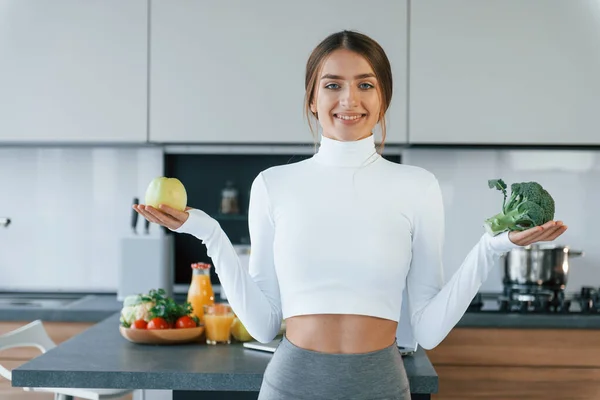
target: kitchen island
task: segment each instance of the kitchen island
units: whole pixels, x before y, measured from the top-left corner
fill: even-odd
[[[262,380],[263,374],[272,356],[270,353],[247,349],[238,343],[213,347],[198,343],[173,346],[140,345],[129,342],[119,334],[119,313],[115,314],[48,352],[13,370],[12,381],[15,387],[120,388],[131,389],[154,389],[173,390],[173,400],[179,400],[197,398],[200,391],[204,400],[229,399],[235,400],[256,399]],[[438,377],[425,352],[421,348],[414,355],[403,358],[410,383],[413,399],[430,399],[432,393],[438,392]]]
[[[497,299],[500,293],[485,293],[483,297],[483,307],[468,310],[447,338],[434,350],[425,352],[424,363],[434,365],[436,377],[429,379],[419,371],[421,349],[415,357],[405,359],[413,389],[424,396],[430,388],[436,399],[504,398],[521,396],[526,392],[531,399],[547,400],[550,393],[572,399],[588,399],[600,392],[600,337],[600,312],[581,313],[574,303],[569,313],[539,313],[503,312],[498,308]],[[64,342],[57,350],[60,354],[69,351],[74,364],[65,363],[56,376],[60,383],[67,383],[65,375],[73,376],[72,386],[87,372],[81,364],[82,354],[91,354],[90,360],[99,359],[100,365],[87,373],[103,385],[102,379],[128,379],[128,387],[154,389],[166,387],[166,377],[176,374],[173,378],[183,385],[170,387],[189,388],[177,393],[179,397],[186,390],[195,395],[199,385],[210,391],[206,383],[231,380],[241,385],[245,382],[257,391],[270,355],[232,346],[214,370],[204,368],[200,360],[209,360],[221,357],[218,349],[204,352],[206,346],[184,346],[180,349],[146,348],[125,342],[114,327],[118,320],[102,325],[93,325],[119,312],[122,307],[115,294],[87,294],[78,300],[76,294],[66,293],[55,299],[70,298],[75,302],[40,307],[24,304],[19,297],[18,305],[0,304],[0,332],[8,332],[36,319],[43,320],[52,337],[59,343]],[[235,378],[227,374],[227,366],[222,363],[232,357],[243,357],[245,364],[249,360],[259,363],[256,369],[234,371]],[[190,365],[187,369],[177,370],[171,365],[164,364],[167,357],[175,357]],[[39,360],[22,365],[27,370],[25,379],[35,378],[31,366],[37,368]],[[157,368],[136,369],[131,360],[149,362]],[[102,344],[107,354],[99,354],[98,348],[86,349],[99,340],[109,340]],[[37,355],[31,350],[24,358],[28,360]],[[0,360],[10,365],[15,354],[7,353],[11,360]],[[177,302],[185,301],[185,295],[175,295]],[[210,393],[218,397],[220,388],[216,387]],[[52,385],[52,379],[46,375],[43,381]],[[24,297],[39,296],[35,293],[24,293]],[[188,384],[191,379],[196,379],[192,390]],[[51,367],[37,371],[48,374]],[[251,392],[237,391],[240,396],[244,395]],[[124,376],[120,378],[118,370],[124,371]],[[120,358],[111,362],[107,357]],[[15,371],[16,376],[20,380],[20,371]],[[153,384],[153,379],[165,385]],[[490,397],[490,393],[496,393],[497,397]],[[150,354],[146,359],[141,354]],[[102,376],[95,373],[102,370]],[[190,350],[190,355],[182,354]],[[80,368],[71,374],[71,370]]]

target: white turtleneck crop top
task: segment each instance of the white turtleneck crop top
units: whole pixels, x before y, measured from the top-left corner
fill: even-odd
[[[484,233],[454,275],[446,282],[443,277],[442,252],[444,237],[444,211],[440,187],[434,175],[423,168],[389,162],[377,154],[374,140],[371,136],[358,141],[342,142],[323,137],[318,152],[308,160],[269,168],[258,175],[252,183],[248,218],[251,247],[249,269],[243,268],[231,243],[217,221],[198,209],[189,210],[189,218],[176,232],[191,234],[201,240],[206,247],[231,306],[251,335],[260,342],[269,342],[277,335],[283,318],[306,314],[358,314],[399,321],[403,298],[402,293],[406,288],[408,316],[414,338],[424,349],[431,349],[441,342],[460,319],[501,254],[518,246],[509,241],[507,232],[494,237]]]

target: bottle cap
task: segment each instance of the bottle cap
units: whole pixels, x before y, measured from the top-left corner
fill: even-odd
[[[192,263],[191,266],[192,269],[201,269],[205,270],[210,269],[211,265],[212,264],[206,263],[199,262],[195,263]]]

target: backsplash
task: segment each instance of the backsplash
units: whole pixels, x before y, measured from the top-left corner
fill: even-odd
[[[3,184],[0,199],[0,217],[9,216],[13,221],[8,228],[0,228],[0,290],[83,291],[116,292],[120,239],[132,235],[130,225],[132,197],[137,196],[143,201],[143,194],[150,180],[168,170],[179,174],[182,168],[196,175],[206,172],[204,183],[189,183],[192,198],[207,195],[202,185],[209,184],[213,189],[202,201],[202,205],[212,204],[211,214],[216,210],[219,192],[213,187],[222,187],[229,176],[239,184],[242,206],[247,204],[248,174],[254,176],[255,170],[244,170],[244,156],[188,155],[163,159],[163,150],[158,147],[0,147],[0,180]],[[402,162],[427,168],[437,175],[442,187],[447,216],[444,267],[447,279],[458,267],[483,232],[482,220],[500,211],[502,193],[487,188],[487,179],[502,178],[509,184],[515,181],[536,180],[546,187],[556,200],[556,216],[570,226],[559,242],[584,251],[585,257],[573,259],[568,290],[576,291],[583,285],[600,286],[600,248],[597,244],[600,237],[595,228],[600,224],[600,152],[575,151],[409,149],[402,151]],[[502,270],[495,268],[481,290],[501,291]],[[272,163],[274,159],[253,161],[254,167]],[[157,226],[151,225],[151,235],[165,234]],[[223,226],[239,226],[240,221],[230,221]],[[231,171],[238,171],[239,177],[231,176]],[[189,254],[179,261],[185,264]],[[288,161],[289,155],[280,160]]]
[[[163,171],[163,153],[161,148],[95,147],[0,147],[0,181],[2,185],[0,200],[0,215],[10,217],[12,221],[9,228],[0,228],[0,290],[81,291],[116,291],[119,256],[119,243],[122,238],[132,234],[130,226],[132,197],[138,196],[142,199],[148,182]],[[153,236],[162,234],[156,226],[151,226],[150,232]],[[138,220],[140,229],[143,224]]]
[[[484,219],[500,212],[503,198],[502,193],[488,188],[487,179],[503,178],[507,184],[522,181],[537,181],[551,193],[556,203],[555,219],[563,221],[570,228],[554,242],[585,251],[585,256],[571,259],[567,292],[576,292],[584,285],[600,287],[600,233],[596,230],[600,223],[600,151],[497,150],[411,149],[404,154],[404,162],[428,169],[438,176],[443,194],[446,216],[446,239],[444,249],[444,269],[447,280],[459,266],[484,231],[482,225]],[[501,291],[503,270],[498,265],[490,274],[481,291]]]

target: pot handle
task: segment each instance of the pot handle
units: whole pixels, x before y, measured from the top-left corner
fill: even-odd
[[[584,252],[580,250],[569,250],[568,255],[569,253],[569,256],[577,257],[578,256],[584,256]]]

